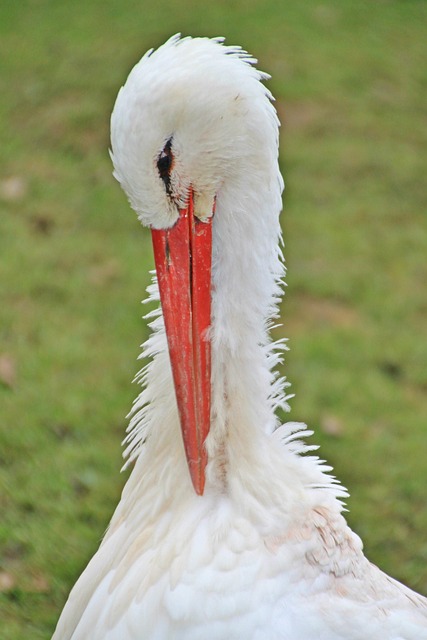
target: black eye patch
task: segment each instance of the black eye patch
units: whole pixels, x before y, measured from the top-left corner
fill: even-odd
[[[160,177],[164,183],[166,191],[171,196],[171,188],[170,179],[171,173],[173,166],[174,160],[174,156],[172,150],[172,136],[166,143],[157,160],[157,169]]]

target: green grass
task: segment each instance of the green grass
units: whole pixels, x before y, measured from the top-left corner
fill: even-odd
[[[292,419],[309,421],[322,452],[351,491],[349,522],[363,536],[368,556],[388,572],[427,594],[426,426],[427,410],[427,319],[426,120],[427,6],[421,1],[350,2],[346,0],[238,2],[149,2],[98,0],[82,3],[20,0],[0,3],[0,364],[0,614],[3,639],[48,639],[69,590],[97,546],[126,479],[119,473],[125,417],[137,389],[129,383],[137,369],[138,344],[147,336],[140,305],[152,261],[149,236],[140,227],[113,177],[107,151],[109,118],[117,90],[141,54],[173,33],[221,35],[248,48],[274,77],[270,84],[282,119],[282,165],[287,185],[283,223],[289,272],[283,311],[284,329],[291,346],[284,369],[293,385]]]

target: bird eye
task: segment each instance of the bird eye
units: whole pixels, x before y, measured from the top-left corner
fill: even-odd
[[[165,145],[157,160],[157,167],[160,177],[164,183],[166,190],[169,195],[171,194],[170,175],[172,170],[174,157],[172,151],[172,138],[170,138]]]

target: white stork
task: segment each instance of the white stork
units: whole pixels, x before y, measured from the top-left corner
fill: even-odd
[[[73,589],[58,624],[53,640],[427,640],[427,600],[381,572],[363,556],[361,539],[349,529],[342,514],[345,491],[329,474],[330,469],[314,456],[304,455],[310,448],[300,440],[310,433],[302,424],[289,423],[279,426],[274,412],[277,405],[286,406],[285,383],[272,371],[279,358],[276,345],[269,340],[269,329],[276,314],[284,269],[281,258],[279,217],[283,184],[278,165],[278,121],[270,94],[261,81],[269,77],[255,69],[255,60],[239,47],[224,46],[221,39],[174,37],[156,51],[150,50],[133,69],[116,102],[111,121],[114,173],[143,224],[151,227],[157,276],[149,291],[151,300],[160,300],[162,309],[151,322],[152,334],[145,344],[143,355],[152,359],[139,375],[144,387],[135,403],[125,452],[134,466],[102,544]]]

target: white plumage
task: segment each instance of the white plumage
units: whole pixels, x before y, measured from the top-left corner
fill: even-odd
[[[120,92],[112,115],[112,154],[116,176],[143,223],[157,229],[173,226],[192,189],[195,215],[203,220],[211,217],[214,203],[212,254],[212,325],[208,335],[212,346],[210,431],[205,444],[208,454],[204,495],[196,495],[189,476],[183,445],[163,319],[159,311],[152,321],[153,332],[143,348],[150,361],[140,376],[144,387],[134,406],[125,452],[135,464],[102,544],[73,589],[58,624],[53,640],[279,640],[427,640],[427,600],[385,575],[363,556],[361,539],[350,530],[341,513],[345,491],[329,474],[330,468],[306,452],[310,449],[300,440],[309,433],[302,424],[277,425],[276,406],[286,406],[285,383],[273,373],[282,345],[269,342],[268,330],[281,292],[280,281],[284,272],[279,245],[282,180],[277,163],[278,121],[269,93],[260,81],[267,77],[255,69],[253,59],[238,47],[226,47],[218,40],[173,37],[156,51],[147,53],[135,67]],[[160,299],[156,280],[149,289],[150,299]],[[170,152],[172,161],[163,167],[158,160]]]

